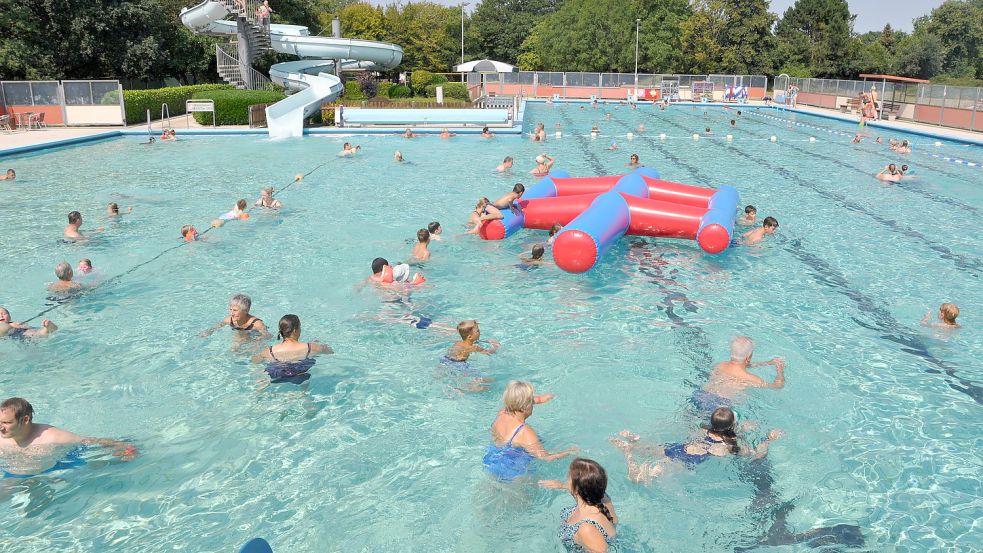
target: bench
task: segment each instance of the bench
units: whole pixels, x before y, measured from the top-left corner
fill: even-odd
[[[855,111],[859,111],[860,107],[860,98],[849,98],[846,103],[838,106],[842,113],[846,113]]]

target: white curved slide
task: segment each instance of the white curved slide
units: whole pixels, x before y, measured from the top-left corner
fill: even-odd
[[[305,26],[273,24],[269,28],[272,48],[277,52],[295,55],[305,59],[275,64],[270,69],[270,77],[275,82],[296,93],[267,108],[267,123],[270,137],[302,136],[303,132],[303,120],[317,112],[322,102],[333,100],[344,91],[343,83],[334,73],[336,60],[342,60],[343,67],[383,70],[393,69],[402,61],[403,49],[393,44],[362,40],[311,36]],[[211,35],[234,35],[238,32],[236,22],[223,19],[230,13],[219,1],[206,0],[197,5],[181,11],[181,22],[195,33]]]

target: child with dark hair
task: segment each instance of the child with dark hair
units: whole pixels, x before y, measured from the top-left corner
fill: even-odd
[[[442,231],[442,227],[438,221],[434,221],[429,223],[427,229],[430,234],[430,239],[433,241],[440,241],[441,239],[440,235]]]
[[[426,229],[418,229],[417,236],[418,243],[412,249],[411,256],[421,261],[426,261],[430,258],[430,254],[428,247],[431,237],[430,232]]]
[[[778,221],[774,218],[769,216],[764,219],[761,227],[748,232],[743,235],[745,245],[751,245],[759,243],[767,236],[773,234],[777,229],[779,225]]]
[[[524,264],[533,265],[538,265],[543,264],[546,262],[543,258],[545,251],[543,244],[535,244],[532,249],[530,258],[520,254],[519,258]]]
[[[748,226],[753,226],[756,222],[756,217],[757,211],[754,205],[747,205],[744,210],[744,216],[738,219],[737,222],[739,225]]]

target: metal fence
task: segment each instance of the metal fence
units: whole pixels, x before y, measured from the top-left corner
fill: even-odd
[[[543,97],[555,95],[564,98],[587,98],[591,97],[623,99],[635,94],[636,81],[639,96],[645,96],[645,89],[659,89],[664,81],[675,81],[683,99],[688,99],[693,82],[710,82],[714,84],[714,95],[716,99],[723,99],[728,87],[747,87],[748,99],[761,99],[765,96],[769,79],[762,75],[699,75],[677,74],[621,73],[567,72],[545,72],[521,71],[509,73],[472,73],[467,76],[468,88],[481,95],[509,95]]]
[[[122,125],[124,120],[122,88],[118,80],[67,80],[63,81],[0,81],[0,115],[12,115],[33,113],[42,114],[44,123],[50,125]]]

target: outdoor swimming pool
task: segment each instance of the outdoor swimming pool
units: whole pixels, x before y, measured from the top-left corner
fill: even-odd
[[[253,536],[265,536],[277,551],[560,551],[556,535],[560,508],[573,502],[566,493],[492,483],[480,463],[505,382],[518,377],[558,396],[529,419],[550,451],[574,445],[604,465],[619,515],[619,551],[720,551],[756,544],[778,519],[791,533],[844,524],[860,526],[869,551],[970,550],[981,546],[981,328],[980,169],[946,162],[930,152],[983,161],[981,149],[870,129],[871,138],[856,146],[846,137],[786,123],[793,120],[852,134],[856,126],[807,116],[747,108],[733,131],[725,130],[735,110],[674,105],[670,110],[538,105],[526,109],[527,130],[541,120],[552,138],[544,145],[517,138],[310,137],[280,143],[254,137],[198,137],[146,147],[131,137],[4,160],[19,176],[3,185],[0,303],[20,321],[50,306],[45,288],[56,262],[91,258],[101,279],[122,276],[46,314],[63,329],[45,343],[0,342],[3,396],[19,395],[34,403],[36,419],[84,434],[132,439],[142,451],[134,462],[64,471],[29,480],[2,481],[2,551],[230,551]],[[526,230],[501,243],[459,236],[478,196],[498,197],[520,180],[528,185],[534,156],[546,150],[573,176],[622,173],[632,151],[670,180],[705,186],[733,184],[762,217],[775,216],[782,224],[775,239],[710,258],[689,241],[623,239],[591,274],[569,275],[549,266],[522,271],[516,257],[546,235]],[[786,432],[757,471],[738,459],[716,460],[641,487],[628,482],[622,455],[606,439],[627,427],[658,443],[684,440],[696,426],[685,405],[736,333],[756,338],[756,359],[787,358],[785,390],[757,390],[736,410],[742,420],[758,421],[757,438],[776,426]],[[304,339],[321,339],[337,352],[318,360],[305,392],[283,384],[260,391],[263,373],[231,349],[228,329],[202,340],[197,334],[227,315],[227,298],[238,291],[252,296],[254,312],[272,326],[286,312],[301,316]],[[500,353],[471,360],[497,381],[489,393],[458,396],[438,374],[437,362],[454,337],[376,319],[404,313],[423,315],[450,326],[475,317],[484,337],[502,340]],[[432,243],[433,258],[421,269],[430,281],[406,303],[388,303],[370,288],[355,291],[374,257],[405,259],[416,231],[433,219],[444,224],[444,241]],[[242,196],[252,203],[263,185],[282,187],[309,170],[311,175],[278,195],[287,207],[278,215],[255,213],[146,263],[178,243],[181,224],[194,223],[200,230]],[[923,313],[945,301],[960,304],[962,329],[948,336],[918,327]],[[86,216],[83,231],[108,226],[87,245],[60,242],[66,214],[76,208]],[[886,187],[871,176],[889,162],[910,164],[918,179]],[[876,135],[912,139],[915,152],[902,156],[872,142]],[[564,478],[568,459],[538,465],[537,477]],[[105,203],[135,207],[119,224],[105,221]],[[516,158],[515,175],[499,177],[492,170],[507,154]],[[346,139],[364,148],[354,160],[334,157]],[[690,139],[709,125],[714,138]],[[397,148],[411,164],[392,161]],[[615,136],[621,150],[606,151]],[[802,543],[782,551],[811,550]]]

